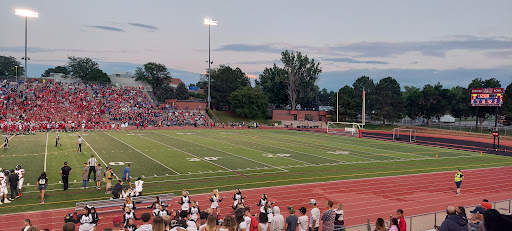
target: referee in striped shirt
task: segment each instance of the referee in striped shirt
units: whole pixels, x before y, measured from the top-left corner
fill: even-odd
[[[90,179],[91,172],[93,174],[94,180],[95,182],[96,180],[96,170],[95,165],[96,167],[97,161],[95,157],[94,159],[94,155],[90,155],[92,156],[89,158],[87,163],[88,163],[89,168],[88,179]]]

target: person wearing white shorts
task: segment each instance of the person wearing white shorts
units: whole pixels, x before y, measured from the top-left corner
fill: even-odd
[[[25,171],[26,170],[22,169],[21,165],[18,164],[16,167],[15,174],[17,174],[19,178],[18,187],[19,191],[18,193],[18,197],[21,197],[22,195],[22,188],[24,181]]]
[[[2,202],[0,199],[0,204],[5,203],[9,203],[12,201],[8,200],[7,192],[8,193],[7,187],[7,183],[6,176],[4,173],[2,168],[0,168],[0,198],[1,200],[1,195],[4,195],[4,199]]]

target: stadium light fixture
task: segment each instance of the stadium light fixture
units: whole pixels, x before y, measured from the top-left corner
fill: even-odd
[[[217,21],[209,18],[205,18],[204,20],[204,24],[209,26],[208,27],[209,31],[208,35],[209,40],[208,45],[209,43],[208,56],[208,108],[210,108],[211,104],[211,99],[210,95],[211,87],[211,63],[212,65],[211,58],[211,54],[210,56],[211,50],[210,29],[211,25],[217,25]]]
[[[32,11],[33,10],[21,9],[15,9],[15,14],[19,16],[25,17],[25,52],[24,59],[25,63],[24,67],[25,73],[24,71],[25,81],[27,80],[28,69],[27,62],[28,59],[27,56],[27,30],[28,18],[36,18],[39,16],[38,12]]]

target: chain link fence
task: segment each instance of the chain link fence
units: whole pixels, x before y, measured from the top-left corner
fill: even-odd
[[[407,231],[435,231],[435,226],[440,226],[444,220],[446,216],[446,211],[435,211],[437,212],[428,213],[405,217],[405,220],[407,224]],[[335,229],[335,231],[373,231],[375,228],[375,221],[368,218],[366,224],[355,225],[353,226],[348,226],[341,229]],[[511,215],[511,209],[512,199],[508,200],[498,201],[492,203],[494,209],[498,210],[502,214]],[[470,216],[470,211],[474,209],[477,206],[466,206],[465,209],[469,219]],[[386,220],[386,224],[389,228],[389,221],[391,217],[382,218]]]

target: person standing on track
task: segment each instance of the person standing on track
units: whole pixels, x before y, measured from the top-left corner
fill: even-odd
[[[67,162],[64,162],[64,166],[61,168],[60,175],[61,175],[64,189],[62,190],[67,190],[68,188],[68,182],[69,176],[72,172],[72,168],[67,165]]]
[[[56,133],[56,141],[55,145],[56,143],[55,147],[57,147],[59,145],[61,148],[61,143],[59,142],[60,140],[60,135],[58,131]]]
[[[19,179],[18,188],[18,197],[21,197],[22,195],[22,188],[24,181],[25,171],[26,170],[22,169],[21,165],[18,164],[16,167],[15,174],[17,174]]]
[[[457,169],[457,171],[455,175],[455,179],[454,179],[457,189],[456,194],[457,196],[460,195],[460,190],[462,182],[464,177],[461,171],[459,170],[461,169]]]
[[[87,176],[88,181],[90,179],[90,175],[93,174],[93,178],[95,182],[96,180],[96,166],[98,162],[94,156],[95,155],[91,155],[87,163],[89,167],[88,178]]]
[[[82,140],[81,136],[78,136],[77,142],[78,146],[78,148],[77,153],[81,153],[82,150],[81,150],[83,138]]]

